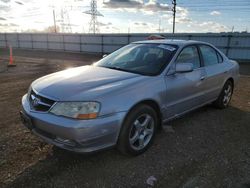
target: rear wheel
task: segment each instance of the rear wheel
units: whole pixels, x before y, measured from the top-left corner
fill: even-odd
[[[135,107],[127,116],[123,124],[118,141],[117,147],[119,151],[120,151],[125,154],[133,155],[137,155],[140,154],[144,152],[149,148],[153,141],[156,131],[158,123],[157,116],[157,115],[154,109],[147,105],[138,105],[140,106]]]
[[[214,103],[215,106],[222,109],[227,107],[228,106],[232,96],[233,92],[233,85],[232,81],[228,80],[225,84],[221,92],[219,97],[218,98]]]

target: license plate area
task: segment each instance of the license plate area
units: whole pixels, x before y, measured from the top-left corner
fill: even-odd
[[[32,125],[32,122],[30,118],[21,111],[20,112],[20,116],[21,120],[24,125],[25,126],[29,129],[31,130],[35,127]]]

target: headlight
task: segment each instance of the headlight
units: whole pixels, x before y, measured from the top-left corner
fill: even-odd
[[[52,114],[68,117],[78,119],[94,119],[97,117],[98,113],[100,110],[100,104],[97,102],[57,102],[52,108],[50,111],[50,113],[54,113]]]

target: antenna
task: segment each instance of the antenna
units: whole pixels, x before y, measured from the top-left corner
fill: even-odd
[[[91,8],[90,10],[83,12],[83,13],[91,15],[91,19],[89,25],[89,33],[94,33],[92,34],[99,33],[99,25],[97,19],[98,16],[103,16],[97,9],[97,0],[91,0],[90,6]]]

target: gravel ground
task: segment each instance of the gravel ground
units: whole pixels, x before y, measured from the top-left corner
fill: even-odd
[[[250,187],[250,78],[250,65],[242,64],[241,69],[242,74],[229,108],[222,110],[216,109],[211,106],[207,106],[186,115],[181,118],[168,123],[169,127],[163,129],[157,136],[153,146],[145,153],[136,157],[129,157],[121,155],[114,149],[88,155],[82,155],[68,152],[44,143],[30,133],[20,122],[19,115],[21,97],[26,93],[28,87],[33,80],[46,74],[67,68],[91,63],[100,58],[88,55],[76,54],[19,50],[15,53],[16,67],[9,68],[8,72],[0,73],[0,187],[116,187],[150,187],[148,178],[152,179],[155,187],[181,187],[185,188],[202,187],[216,187],[245,188]],[[4,51],[0,51],[0,57],[3,57]]]

